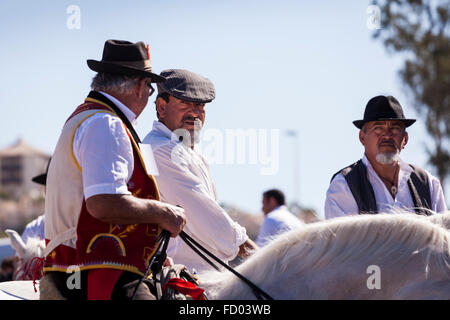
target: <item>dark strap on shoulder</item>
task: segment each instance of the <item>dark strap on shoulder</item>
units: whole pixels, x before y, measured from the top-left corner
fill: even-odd
[[[117,115],[123,122],[131,134],[136,143],[141,143],[141,141],[137,133],[128,119],[118,107],[110,100],[107,97],[100,93],[96,91],[91,91],[88,96],[90,98],[98,100],[108,105]]]
[[[358,206],[359,212],[360,214],[364,213],[368,213],[373,214],[378,212],[376,201],[373,189],[371,184],[367,176],[367,170],[366,166],[362,163],[362,159],[353,164],[341,170],[334,175],[332,179],[338,174],[341,173],[345,178],[355,200]]]
[[[425,209],[431,210],[431,198],[430,187],[426,171],[418,167],[414,166],[410,164],[410,166],[413,170],[407,183],[411,194],[414,205],[414,208],[417,214],[421,214],[430,215],[431,213]]]

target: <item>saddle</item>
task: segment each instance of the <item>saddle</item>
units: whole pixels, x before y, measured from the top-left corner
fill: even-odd
[[[171,267],[163,267],[160,272],[153,277],[146,280],[146,284],[152,286],[151,291],[156,293],[156,298],[159,300],[207,300],[204,290],[198,287],[199,282],[197,278],[189,272],[187,268],[184,265],[176,264]],[[40,300],[67,300],[60,292],[53,281],[52,277],[48,275],[44,275],[39,282]]]

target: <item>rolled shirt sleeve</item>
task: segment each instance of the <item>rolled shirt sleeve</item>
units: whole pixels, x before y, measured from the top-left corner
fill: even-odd
[[[439,180],[435,177],[430,174],[429,175],[430,188],[431,198],[431,202],[432,210],[438,213],[441,213],[447,211],[447,207],[446,204],[443,190]]]
[[[122,121],[118,118],[106,113],[98,113],[85,120],[75,132],[73,144],[73,151],[75,158],[82,170],[83,187],[85,199],[100,194],[131,194],[128,190],[127,183],[131,177],[134,165],[133,152],[130,140],[123,125]]]

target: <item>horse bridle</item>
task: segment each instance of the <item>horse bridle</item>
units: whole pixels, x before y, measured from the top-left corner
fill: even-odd
[[[179,235],[182,240],[193,250],[208,263],[214,268],[219,271],[221,271],[221,269],[205,256],[200,250],[202,251],[213,259],[218,263],[236,276],[242,281],[250,287],[258,300],[263,300],[265,299],[270,300],[274,299],[268,294],[248,279],[239,273],[227,264],[213,254],[188,235],[182,230]]]
[[[159,240],[159,244],[154,254],[150,260],[145,273],[139,281],[136,286],[132,295],[131,300],[134,300],[138,288],[141,284],[147,278],[151,269],[153,275],[155,275],[161,271],[163,264],[167,257],[166,253],[168,244],[170,239],[170,233],[163,229]]]
[[[273,300],[273,298],[247,278],[242,275],[209,251],[188,235],[182,230],[179,235],[182,240],[203,259],[215,269],[219,271],[223,271],[201,252],[202,251],[218,263],[236,276],[251,288],[254,294],[258,300]],[[144,276],[140,279],[135,288],[131,299],[134,300],[138,288],[143,281],[147,278],[151,269],[153,274],[159,273],[167,256],[166,253],[167,248],[170,238],[170,233],[164,229],[161,234],[161,240],[154,254],[149,263]]]

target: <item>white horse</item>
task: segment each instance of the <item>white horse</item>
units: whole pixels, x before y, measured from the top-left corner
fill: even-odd
[[[236,270],[256,284],[275,299],[450,299],[450,216],[450,212],[428,218],[411,214],[393,214],[363,215],[339,218],[310,224],[305,228],[285,233],[268,245],[258,250]],[[251,289],[234,275],[227,271],[221,272],[214,271],[200,275],[200,286],[204,288],[210,299],[256,299]],[[22,296],[22,292],[16,292],[16,296]],[[33,288],[30,282],[29,291]]]
[[[312,224],[303,229],[283,234],[270,245],[258,251],[236,270],[258,285],[275,299],[450,299],[450,233],[447,229],[450,225],[450,212],[443,215],[438,215],[428,218],[411,214],[395,214],[363,215],[339,218]],[[201,276],[202,285],[206,290],[210,299],[255,299],[254,295],[249,287],[230,273],[212,272]]]

